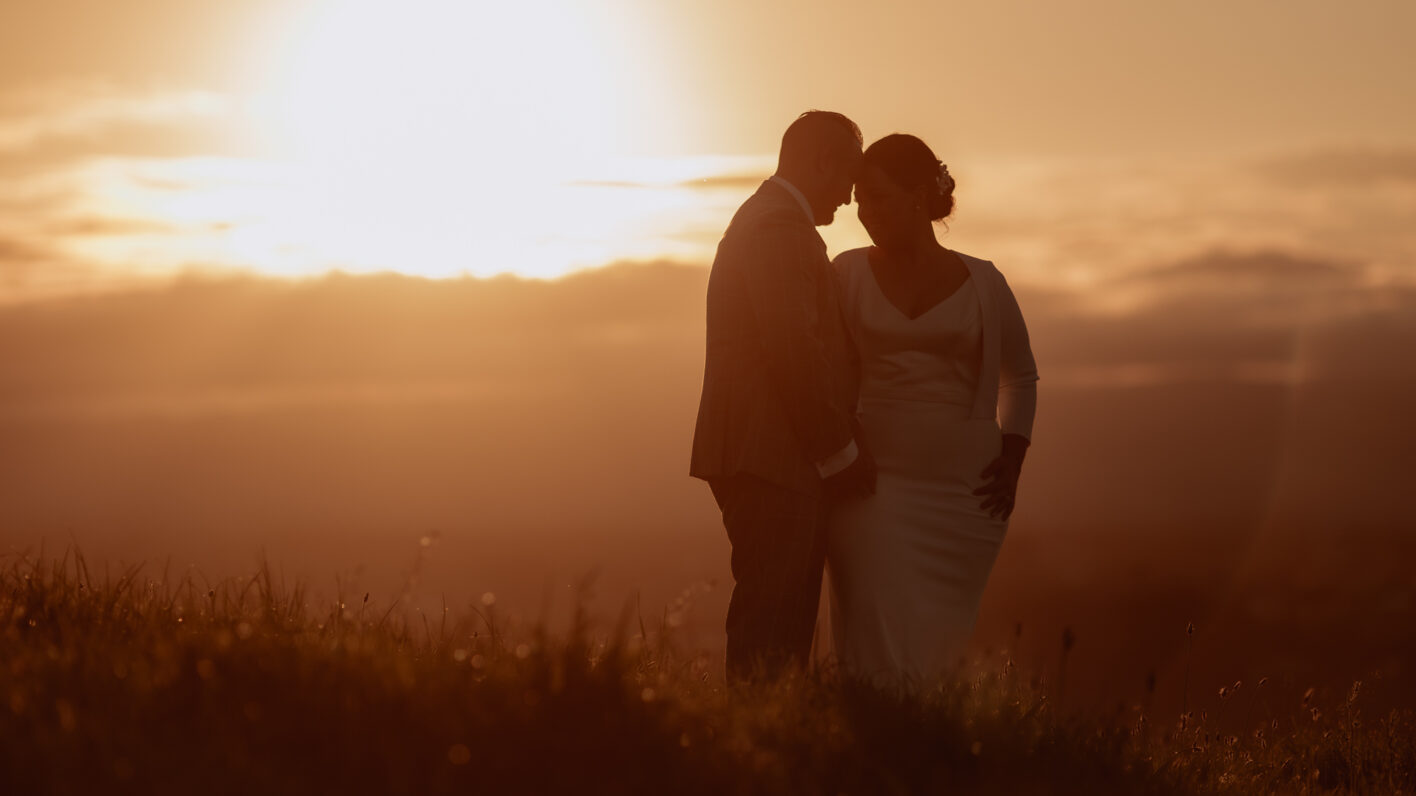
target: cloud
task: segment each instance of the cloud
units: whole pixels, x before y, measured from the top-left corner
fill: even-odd
[[[1123,276],[1117,283],[1145,282],[1155,286],[1178,287],[1193,290],[1221,290],[1228,292],[1238,286],[1242,289],[1290,288],[1295,286],[1303,290],[1323,290],[1355,284],[1356,275],[1352,266],[1298,256],[1282,251],[1266,251],[1244,254],[1221,250],[1189,258],[1173,264]]]
[[[1128,160],[960,163],[958,209],[950,221],[945,243],[995,261],[1016,281],[1044,285],[1103,284],[1121,275],[1174,266],[1199,252],[1293,252],[1307,259],[1354,267],[1366,278],[1391,282],[1416,282],[1416,236],[1412,236],[1410,219],[1416,216],[1416,182],[1403,179],[1309,179],[1301,185],[1276,179],[1275,173],[1293,173],[1308,154],[1260,158],[1199,160],[1175,163]],[[1343,174],[1404,174],[1409,157],[1405,151],[1380,158],[1358,158],[1338,171]],[[1288,164],[1276,172],[1274,162]]]
[[[28,244],[0,238],[0,263],[30,262],[41,258],[40,252]]]
[[[1035,304],[1031,291],[1019,291],[1039,357],[1052,370],[1053,383],[1081,389],[1144,384],[1159,385],[1191,382],[1292,385],[1330,380],[1343,371],[1416,385],[1416,368],[1394,366],[1388,352],[1416,343],[1416,287],[1373,282],[1364,270],[1347,263],[1277,251],[1245,253],[1215,251],[1124,276],[1071,298],[1049,294]],[[1107,295],[1104,300],[1087,292]]]
[[[717,189],[754,190],[768,177],[765,173],[755,175],[723,175],[687,181],[680,184],[686,187],[706,190]]]
[[[0,182],[0,201],[7,211],[0,234],[56,248],[124,281],[138,272],[167,276],[193,264],[291,274],[318,273],[334,265],[361,272],[406,269],[442,275],[508,268],[546,275],[623,258],[707,261],[735,205],[757,184],[762,158],[643,159],[604,165],[606,177],[540,192],[537,200],[556,208],[554,225],[517,225],[532,214],[517,207],[491,225],[471,207],[418,195],[417,182],[389,191],[354,174],[336,187],[256,158],[94,156],[77,152],[41,171]],[[1190,163],[1001,161],[959,164],[959,210],[941,237],[948,246],[995,261],[1014,284],[1036,292],[1057,289],[1070,300],[1119,311],[1135,308],[1162,294],[1191,301],[1197,311],[1231,307],[1241,293],[1251,309],[1284,317],[1301,300],[1314,312],[1365,298],[1361,286],[1416,283],[1416,238],[1409,231],[1416,190],[1403,183],[1360,189],[1340,184],[1294,189],[1263,175],[1258,161]],[[833,252],[869,243],[849,208],[821,232]]]
[[[20,153],[55,139],[91,139],[123,126],[170,126],[223,117],[229,109],[229,101],[220,94],[201,91],[126,93],[106,88],[90,86],[64,86],[10,96],[0,107],[0,156]]]
[[[88,402],[114,397],[117,406],[162,406],[158,396],[195,390],[193,406],[278,408],[283,394],[301,405],[332,398],[345,386],[369,400],[395,400],[403,385],[425,385],[406,394],[428,398],[490,389],[563,395],[618,391],[614,378],[648,381],[668,371],[691,381],[700,366],[706,268],[662,263],[617,265],[545,282],[513,278],[433,280],[394,275],[340,276],[294,282],[249,277],[235,280],[190,276],[167,288],[116,294],[107,299],[29,304],[25,313],[0,311],[8,347],[49,351],[56,367],[28,372],[11,369],[10,396],[23,384],[47,396],[43,373],[69,373],[106,360],[98,349],[120,335],[133,346],[114,355],[127,366],[104,377],[117,380],[82,396]],[[1098,310],[1092,298],[1071,290],[1018,288],[1046,388],[1081,389],[1204,382],[1295,384],[1343,373],[1379,374],[1416,384],[1416,368],[1385,366],[1391,345],[1416,345],[1416,289],[1367,284],[1348,266],[1294,254],[1213,252],[1115,280],[1119,290],[1141,290],[1146,298],[1125,308]],[[40,254],[11,244],[15,262]],[[40,329],[68,329],[60,338],[46,337]],[[22,319],[49,318],[37,327]]]
[[[42,273],[52,278],[57,270],[69,275],[77,270],[73,265],[65,266],[62,260],[50,249],[26,240],[4,237],[0,237],[0,299],[4,296],[4,291],[28,289],[35,285]]]
[[[767,178],[766,174],[743,175],[731,174],[718,174],[677,181],[666,184],[658,181],[588,180],[577,180],[570,183],[575,186],[632,189],[648,189],[661,190],[667,187],[674,187],[695,190],[714,190],[723,189],[751,191],[757,187]]]
[[[5,251],[0,252],[0,302],[21,301],[130,285],[143,274],[171,264],[155,261],[154,251],[186,251],[180,244],[197,233],[213,240],[224,232],[211,224],[188,224],[154,213],[155,203],[148,197],[163,190],[147,173],[160,171],[162,163],[182,165],[191,161],[177,156],[193,150],[211,152],[221,136],[219,123],[228,118],[229,102],[223,95],[201,91],[134,91],[99,81],[49,82],[0,94],[0,236]],[[169,191],[198,192],[205,186],[188,183],[168,186]],[[129,267],[114,267],[114,260],[125,261]]]
[[[84,216],[54,221],[44,228],[47,234],[63,237],[150,235],[176,232],[177,228],[170,224],[151,219],[96,216]]]
[[[1363,186],[1384,182],[1405,183],[1416,183],[1416,149],[1400,148],[1347,147],[1321,149],[1260,160],[1255,166],[1258,172],[1268,178],[1287,185],[1307,187],[1328,185]]]
[[[1329,318],[1361,314],[1372,309],[1386,294],[1385,286],[1372,284],[1365,265],[1269,249],[1247,252],[1219,249],[1187,257],[1175,263],[1129,272],[1095,287],[1101,305],[1121,306],[1133,314],[1141,312],[1194,319],[1227,326],[1265,326],[1285,328]]]

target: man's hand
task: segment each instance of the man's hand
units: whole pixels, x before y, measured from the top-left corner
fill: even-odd
[[[824,486],[828,495],[836,499],[869,497],[875,493],[877,477],[876,463],[857,425],[855,438],[858,449],[857,458],[848,467],[824,480]]]

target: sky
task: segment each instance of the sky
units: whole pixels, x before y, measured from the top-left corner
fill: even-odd
[[[1016,259],[1020,278],[1079,280],[1078,268],[1058,264],[1057,226],[1111,224],[1093,234],[1155,246],[1152,229],[1122,226],[1122,215],[1166,215],[1178,202],[1222,227],[1237,203],[1249,217],[1214,235],[1253,238],[1252,216],[1262,213],[1282,226],[1322,224],[1326,214],[1361,216],[1372,208],[1296,200],[1282,187],[1249,185],[1252,170],[1393,166],[1407,174],[1416,155],[1416,56],[1406,44],[1416,27],[1416,8],[1407,2],[1069,3],[781,3],[534,0],[524,3],[344,0],[194,4],[163,0],[6,3],[0,25],[0,300],[20,300],[139,284],[189,270],[295,276],[388,270],[435,277],[507,273],[546,278],[622,260],[706,262],[731,210],[770,168],[782,129],[806,107],[837,109],[858,120],[868,140],[899,130],[921,135],[960,177],[958,243],[993,247]],[[824,234],[834,252],[867,242],[852,214]],[[1381,217],[1411,209],[1404,194],[1365,198]],[[1383,247],[1376,268],[1392,270],[1398,253]],[[1287,244],[1278,231],[1258,243]]]
[[[467,2],[339,0],[28,0],[0,6],[0,553],[81,543],[92,560],[171,560],[213,577],[240,571],[260,552],[317,584],[339,571],[386,594],[421,576],[427,604],[495,591],[524,607],[594,571],[610,600],[638,593],[647,612],[716,581],[697,615],[712,636],[726,604],[727,543],[706,488],[685,475],[702,365],[705,267],[733,210],[771,170],[782,129],[807,107],[847,112],[871,141],[896,130],[921,135],[957,177],[957,211],[937,232],[945,245],[995,261],[1017,291],[1042,372],[1039,416],[1017,515],[981,616],[979,644],[1006,642],[1022,620],[1046,660],[1063,625],[1078,629],[1077,670],[1100,691],[1141,687],[1148,666],[1176,667],[1187,620],[1206,629],[1215,683],[1279,672],[1338,681],[1367,666],[1409,683],[1416,601],[1408,487],[1416,465],[1416,367],[1391,353],[1416,346],[1416,4],[1406,1],[754,3],[748,0]],[[869,242],[850,208],[822,232],[832,254]]]

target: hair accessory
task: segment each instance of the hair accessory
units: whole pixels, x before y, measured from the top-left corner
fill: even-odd
[[[948,169],[946,164],[940,162],[937,183],[940,193],[947,196],[951,194],[955,186],[955,182]]]

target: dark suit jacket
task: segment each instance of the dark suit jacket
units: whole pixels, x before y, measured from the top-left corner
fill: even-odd
[[[857,385],[856,353],[841,318],[839,288],[823,242],[798,202],[782,185],[767,180],[738,210],[720,242],[710,275],[707,294],[707,347],[703,388],[693,444],[690,475],[710,481],[746,472],[792,490],[816,494],[822,487],[815,463],[846,447],[851,440]]]

